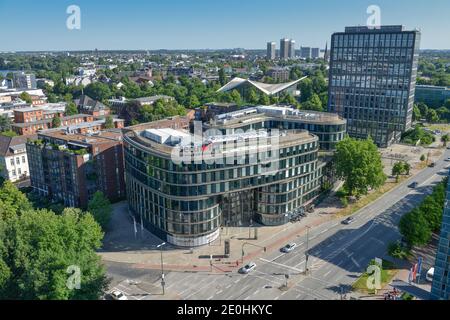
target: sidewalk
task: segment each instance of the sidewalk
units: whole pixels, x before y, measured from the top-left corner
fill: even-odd
[[[222,228],[220,238],[207,246],[194,248],[192,254],[189,248],[176,248],[169,246],[164,246],[163,254],[164,270],[192,272],[202,272],[221,273],[232,272],[242,264],[242,247],[244,243],[254,244],[258,246],[245,245],[245,250],[244,262],[264,255],[264,249],[259,247],[265,247],[268,253],[278,249],[294,239],[305,235],[307,226],[314,228],[322,223],[335,219],[332,215],[318,214],[328,209],[319,206],[314,213],[305,218],[301,222],[275,227],[258,226],[258,240],[253,239],[255,230],[253,226],[250,230],[251,239],[249,239],[249,227]],[[104,241],[104,248],[99,253],[103,260],[133,264],[134,268],[161,269],[161,252],[155,247],[163,241],[143,229],[137,224],[137,234],[134,233],[134,223],[128,212],[126,203],[122,202],[114,205],[112,228],[106,235]],[[231,255],[228,259],[222,258],[224,254],[224,243],[226,239],[230,240]],[[212,267],[210,257],[213,256]]]

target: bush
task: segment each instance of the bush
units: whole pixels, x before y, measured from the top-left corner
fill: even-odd
[[[389,244],[388,249],[388,254],[392,257],[400,259],[405,260],[410,256],[410,249],[403,246],[402,245],[400,241],[399,241]]]
[[[348,198],[347,197],[343,197],[342,199],[341,197],[341,203],[344,208],[347,208],[349,204]]]

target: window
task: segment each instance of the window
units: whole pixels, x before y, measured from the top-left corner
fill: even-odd
[[[18,157],[17,156],[16,161],[17,165],[20,165],[20,158]]]
[[[12,176],[16,176],[16,170],[13,169],[12,172]]]
[[[26,163],[26,157],[24,156],[22,156],[22,163]]]
[[[14,160],[12,157],[10,160],[11,165],[14,166]]]

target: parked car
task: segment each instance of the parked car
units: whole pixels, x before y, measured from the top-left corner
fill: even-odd
[[[350,217],[346,219],[342,222],[344,225],[349,225],[353,223],[355,220],[355,218],[351,217]]]
[[[239,268],[239,273],[243,274],[247,274],[254,270],[256,268],[256,264],[253,262],[251,262],[249,263],[240,269]]]
[[[120,291],[116,290],[116,291],[111,292],[111,294],[110,294],[113,300],[128,300],[128,299],[124,293]]]
[[[432,282],[433,280],[435,269],[436,268],[433,268],[429,269],[429,270],[426,275],[426,279],[428,282]]]
[[[281,249],[280,251],[284,253],[288,253],[294,251],[297,246],[297,244],[295,243],[290,243],[292,244],[288,244],[282,248]]]
[[[448,158],[444,161],[449,162],[450,162],[450,158]]]
[[[414,182],[408,186],[409,188],[414,189],[418,187],[419,185],[419,183],[418,182]]]
[[[434,162],[430,164],[429,167],[434,168],[436,166],[436,162],[435,164]]]

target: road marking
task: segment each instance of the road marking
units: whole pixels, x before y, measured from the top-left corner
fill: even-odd
[[[259,259],[262,261],[267,262],[267,263],[276,265],[280,267],[290,269],[298,272],[302,272],[302,270],[297,269],[297,268],[285,265],[271,261],[261,258]]]

